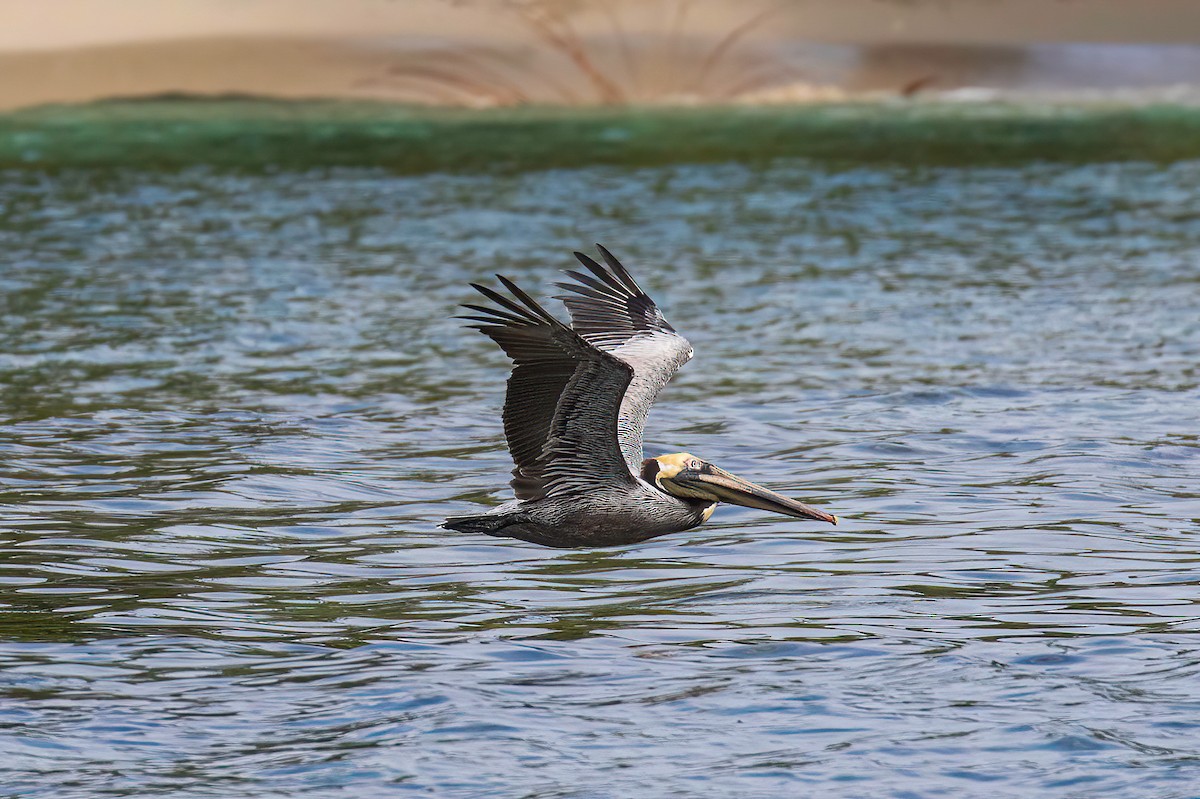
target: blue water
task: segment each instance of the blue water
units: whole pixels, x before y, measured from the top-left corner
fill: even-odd
[[[71,171],[0,174],[0,797],[90,797],[650,797],[1200,797],[1200,163],[940,169],[851,168],[782,162],[761,170],[732,165],[555,171],[510,176],[398,177],[366,169],[257,175]],[[626,262],[698,351],[650,416],[649,453],[686,451],[841,516],[836,528],[724,506],[704,528],[607,551],[562,551],[436,529],[439,520],[505,500],[508,464],[498,419],[507,364],[489,342],[450,319],[473,281],[502,270],[542,297],[573,249],[603,241]]]

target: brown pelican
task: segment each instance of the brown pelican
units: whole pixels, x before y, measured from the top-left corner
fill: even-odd
[[[644,421],[655,398],[676,371],[692,357],[693,348],[667,321],[622,265],[604,247],[597,245],[607,268],[577,251],[575,256],[590,274],[566,271],[574,282],[556,284],[571,293],[561,297],[571,315],[572,327],[564,325],[509,279],[496,276],[511,297],[479,284],[471,285],[494,305],[464,305],[473,315],[460,317],[496,342],[515,363],[508,383],[503,419],[508,448],[515,463],[511,484],[517,498],[481,515],[448,518],[443,526],[458,531],[510,537],[552,547],[590,547],[624,545],[695,527],[708,520],[719,501],[837,524],[837,517],[746,481],[686,452],[642,460]]]

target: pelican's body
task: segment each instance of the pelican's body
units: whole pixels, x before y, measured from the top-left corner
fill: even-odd
[[[629,544],[699,526],[710,517],[717,503],[676,498],[639,480],[638,484],[623,490],[590,494],[568,499],[544,498],[540,500],[509,502],[482,516],[448,519],[447,526],[463,532],[477,532],[515,538],[551,547],[602,547]]]
[[[503,414],[506,439],[515,464],[511,483],[517,498],[481,515],[449,518],[444,526],[460,531],[510,537],[555,547],[593,547],[623,545],[693,528],[707,521],[720,500],[799,517],[837,523],[835,517],[735,477],[685,452],[642,460],[642,439],[646,416],[660,390],[692,355],[692,346],[667,323],[658,308],[614,257],[600,246],[607,268],[579,253],[575,255],[591,273],[567,272],[575,282],[558,284],[573,293],[562,297],[573,319],[568,328],[505,277],[498,278],[512,296],[473,284],[494,306],[467,305],[478,330],[492,338],[514,361]]]

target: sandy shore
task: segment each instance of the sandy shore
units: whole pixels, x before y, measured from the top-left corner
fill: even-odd
[[[713,60],[720,38],[756,13],[749,4],[701,0],[685,7],[675,2],[626,4],[571,19],[598,70],[610,77],[628,99],[691,101],[742,99],[785,102],[836,97],[860,92],[959,91],[966,87],[1003,92],[1089,93],[1170,92],[1189,98],[1200,83],[1200,5],[1189,0],[1157,0],[1153,9],[1114,0],[908,3],[860,0],[790,3]],[[5,25],[0,28],[0,109],[114,97],[182,93],[373,99],[487,106],[529,102],[586,102],[596,97],[595,84],[561,50],[544,45],[517,17],[498,11],[495,3],[454,4],[440,0],[260,0],[243,4],[210,0],[58,0],[52,4],[27,0],[7,0]]]

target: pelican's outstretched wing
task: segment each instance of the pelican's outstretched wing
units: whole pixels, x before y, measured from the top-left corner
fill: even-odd
[[[479,284],[471,285],[496,306],[465,305],[477,315],[461,317],[480,323],[471,326],[493,339],[515,363],[508,385],[503,415],[506,439],[515,464],[511,483],[518,499],[528,500],[554,494],[592,491],[603,485],[629,487],[636,484],[617,439],[618,415],[635,370],[628,363],[592,344],[551,315],[506,277],[497,276],[512,298]]]
[[[621,263],[603,246],[597,245],[607,269],[580,252],[574,254],[591,275],[573,270],[566,273],[576,282],[556,284],[573,293],[559,297],[566,305],[571,315],[573,328],[584,339],[633,367],[634,377],[622,403],[618,425],[618,436],[623,456],[632,471],[638,474],[642,459],[643,433],[647,415],[658,394],[678,369],[692,357],[693,349],[687,340],[675,332],[651,298],[644,293]]]

